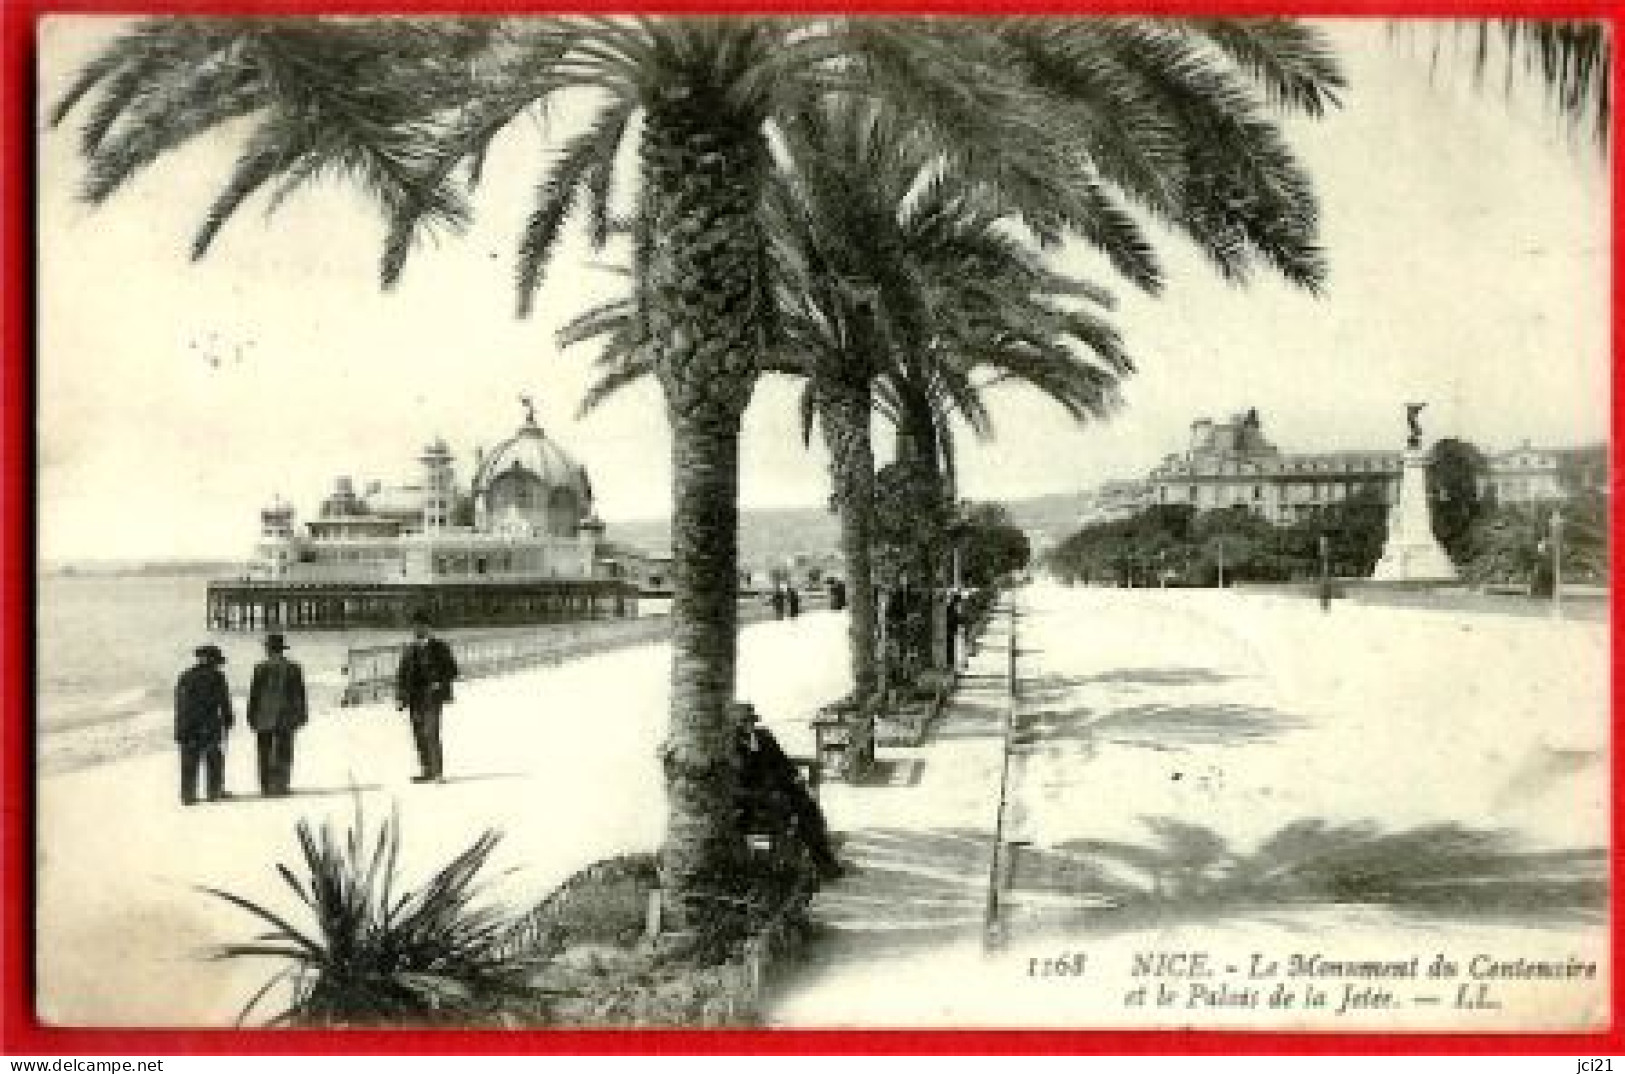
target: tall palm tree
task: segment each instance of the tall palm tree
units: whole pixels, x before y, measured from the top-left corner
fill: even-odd
[[[877,605],[871,567],[874,463],[870,424],[877,407],[901,429],[909,428],[907,412],[896,404],[917,380],[929,384],[928,420],[935,422],[938,396],[955,404],[977,432],[991,431],[979,391],[997,377],[1015,376],[1045,392],[1078,418],[1103,415],[1115,398],[1115,379],[1131,368],[1116,332],[1085,304],[1110,304],[1102,290],[1053,272],[999,213],[944,179],[914,140],[889,126],[884,115],[861,103],[838,102],[786,117],[779,129],[786,158],[764,202],[764,221],[773,254],[777,325],[761,368],[803,380],[802,425],[808,440],[816,424],[829,451],[833,496],[841,521],[841,545],[849,587],[849,656],[854,699],[869,700],[879,684],[875,652]],[[561,344],[591,341],[601,348],[599,375],[582,402],[588,411],[622,387],[654,373],[654,360],[638,331],[633,304],[623,298],[586,312],[562,330]],[[980,386],[972,381],[972,368],[998,371]],[[925,455],[933,467],[940,452],[934,445]]]
[[[1310,287],[1324,276],[1312,191],[1268,115],[1271,103],[1316,115],[1334,100],[1342,76],[1317,34],[1289,21],[913,21],[846,18],[689,20],[585,17],[442,24],[393,20],[165,20],[144,22],[87,65],[56,114],[86,107],[87,196],[101,201],[142,168],[192,137],[235,120],[254,119],[232,178],[207,213],[194,250],[201,256],[223,223],[251,196],[271,185],[274,198],[316,175],[343,174],[377,197],[390,223],[381,274],[392,283],[423,228],[458,224],[468,212],[457,165],[477,169],[493,137],[567,89],[593,90],[596,114],[542,170],[535,208],[522,228],[517,273],[521,309],[528,309],[567,221],[583,206],[594,238],[604,239],[622,142],[638,131],[632,253],[637,316],[652,349],[672,431],[674,567],[672,709],[664,757],[669,817],[661,868],[680,927],[703,909],[705,891],[725,881],[741,846],[733,820],[734,760],[726,713],[735,683],[738,437],[772,310],[759,208],[770,165],[769,126],[810,98],[858,94],[906,118],[940,154],[944,170],[1001,201],[1047,242],[1078,233],[1109,251],[1120,273],[1154,288],[1161,269],[1124,199],[1191,234],[1225,275],[1240,279],[1257,260]]]
[[[1430,64],[1436,67],[1443,61],[1465,71],[1477,84],[1486,85],[1491,78],[1509,95],[1522,86],[1542,94],[1554,112],[1573,132],[1588,129],[1598,145],[1608,145],[1611,123],[1611,27],[1607,22],[1557,19],[1490,19],[1425,24]],[[1416,26],[1406,20],[1394,23],[1395,34],[1410,38]]]

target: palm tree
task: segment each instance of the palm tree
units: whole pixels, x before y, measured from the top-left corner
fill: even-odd
[[[664,752],[669,817],[661,870],[680,928],[703,908],[705,891],[726,882],[741,845],[733,820],[734,761],[726,711],[735,683],[738,437],[773,311],[759,209],[770,166],[769,126],[813,97],[859,95],[906,118],[940,155],[943,169],[1012,210],[1046,242],[1078,233],[1109,252],[1119,272],[1154,288],[1161,270],[1124,198],[1192,235],[1223,274],[1239,280],[1257,260],[1309,287],[1324,277],[1312,191],[1267,113],[1272,104],[1318,115],[1334,99],[1342,76],[1317,34],[1289,21],[911,21],[846,18],[693,20],[580,18],[454,23],[349,18],[318,23],[244,19],[146,21],[89,62],[56,113],[86,108],[87,196],[99,202],[154,160],[206,130],[253,117],[234,174],[207,213],[194,250],[201,255],[224,222],[251,196],[271,185],[274,199],[318,174],[351,177],[378,199],[390,224],[381,275],[392,283],[423,228],[458,224],[468,212],[457,165],[477,170],[492,139],[567,89],[592,90],[597,111],[544,168],[518,250],[520,308],[528,310],[566,222],[583,205],[594,239],[605,239],[622,143],[638,131],[632,262],[637,319],[652,351],[672,430],[674,577],[671,721]]]
[[[943,179],[917,145],[865,104],[837,103],[791,115],[779,126],[787,159],[763,204],[775,275],[776,330],[762,369],[803,379],[802,423],[805,440],[817,425],[829,450],[833,498],[841,517],[842,552],[849,584],[849,653],[854,699],[867,702],[880,684],[875,655],[877,606],[872,568],[874,475],[871,420],[877,408],[902,431],[911,428],[907,400],[924,391],[934,439],[939,407],[956,406],[979,434],[992,432],[980,391],[1003,377],[1016,377],[1044,392],[1080,419],[1104,414],[1115,399],[1115,379],[1131,368],[1116,332],[1088,307],[1111,303],[1104,291],[1052,271],[1000,214]],[[622,298],[589,311],[563,329],[561,344],[591,341],[600,347],[599,376],[582,402],[586,412],[621,388],[654,372],[654,361],[637,329],[633,303]],[[932,445],[923,455],[934,473],[940,449]],[[970,374],[985,368],[994,375],[979,386]]]
[[[1588,128],[1598,145],[1608,145],[1611,122],[1611,36],[1609,24],[1600,21],[1493,19],[1430,25],[1430,63],[1437,65],[1442,57],[1455,59],[1479,85],[1489,76],[1497,76],[1504,93],[1511,94],[1517,87],[1529,87],[1542,94],[1553,111],[1574,132]],[[1402,35],[1409,29],[1409,23],[1401,22],[1394,27]]]

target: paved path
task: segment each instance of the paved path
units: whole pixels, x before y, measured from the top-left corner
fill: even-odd
[[[295,859],[294,826],[300,817],[349,823],[358,799],[371,819],[397,809],[403,821],[403,875],[410,881],[445,863],[489,827],[506,833],[491,866],[492,897],[516,908],[529,906],[577,869],[603,856],[655,847],[664,827],[664,807],[655,749],[665,727],[669,648],[661,643],[582,658],[559,666],[464,684],[445,719],[448,783],[424,787],[408,782],[416,767],[406,720],[389,705],[319,711],[299,737],[292,798],[181,807],[173,754],[140,757],[38,780],[38,1011],[47,1022],[72,1025],[227,1025],[266,976],[268,964],[204,961],[207,948],[258,932],[255,920],[197,890],[207,884],[292,911],[298,907],[274,873],[275,862]],[[740,692],[792,741],[808,713],[843,689],[844,617],[823,612],[749,627],[741,635]],[[247,795],[253,787],[253,738],[240,732],[229,743],[228,788]]]
[[[1018,849],[1004,918],[1009,946],[985,956],[978,941],[999,775],[996,717],[985,680],[975,679],[934,741],[908,757],[923,766],[916,788],[854,789],[831,805],[863,871],[819,897],[819,915],[832,932],[812,967],[788,984],[773,1012],[779,1024],[1138,1026],[1496,1027],[1593,1025],[1606,1011],[1606,924],[1602,904],[1608,807],[1608,642],[1606,625],[1339,605],[1326,615],[1311,601],[1212,592],[1071,590],[1038,586],[1024,592],[1022,687],[1006,826]],[[1462,1008],[1458,985],[1517,959],[1561,968],[1594,963],[1597,976],[1556,982],[1490,978],[1489,1008]],[[1454,961],[1456,976],[1393,982],[1350,977],[1352,963]],[[1143,959],[1197,954],[1204,964],[1174,957],[1158,976]],[[1277,984],[1293,1005],[1267,1009]],[[1306,1010],[1311,987],[1327,1002]]]

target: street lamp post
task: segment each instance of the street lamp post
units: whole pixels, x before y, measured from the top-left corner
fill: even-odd
[[[1329,543],[1327,534],[1321,532],[1318,536],[1318,545],[1320,565],[1320,601],[1323,612],[1329,610],[1331,595],[1331,588],[1329,566]]]
[[[1553,586],[1551,615],[1555,618],[1560,618],[1562,614],[1562,553],[1564,520],[1560,509],[1554,507],[1550,519],[1550,543],[1552,555],[1552,566]]]

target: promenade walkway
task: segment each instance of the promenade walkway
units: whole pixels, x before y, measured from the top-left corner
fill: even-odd
[[[491,900],[525,909],[585,864],[609,855],[654,848],[664,829],[664,805],[655,748],[665,732],[670,648],[657,643],[586,657],[553,667],[464,683],[445,717],[446,784],[413,785],[416,768],[407,719],[388,704],[318,710],[299,737],[292,797],[272,801],[255,797],[253,736],[240,726],[229,742],[227,788],[245,797],[217,805],[180,806],[174,753],[142,756],[38,780],[38,1012],[48,1023],[68,1025],[228,1025],[274,965],[204,959],[213,945],[242,941],[260,931],[257,920],[199,890],[203,885],[228,890],[302,916],[302,908],[274,872],[275,863],[296,861],[295,823],[302,818],[348,825],[359,802],[372,822],[397,809],[403,828],[402,876],[411,883],[450,860],[489,827],[504,833],[488,877]],[[738,688],[787,739],[799,734],[808,713],[843,689],[845,617],[822,611],[742,630]],[[250,669],[233,664],[227,670],[240,690]]]
[[[816,910],[829,932],[809,967],[786,984],[771,1013],[775,1024],[918,1026],[1303,1026],[1327,1029],[1573,1027],[1598,1024],[1607,1011],[1608,651],[1607,625],[1340,604],[1324,614],[1313,601],[1217,592],[1073,590],[1035,585],[1021,594],[1021,684],[1005,830],[1015,855],[1001,920],[1006,946],[984,954],[979,941],[999,787],[997,683],[985,677],[1005,656],[994,636],[937,736],[918,751],[882,751],[921,766],[918,786],[850,789],[831,803],[860,871],[819,896]],[[1377,961],[1421,976],[1374,982],[1360,975]],[[1536,963],[1579,977],[1532,979]],[[1456,972],[1428,979],[1425,970],[1439,957]]]

